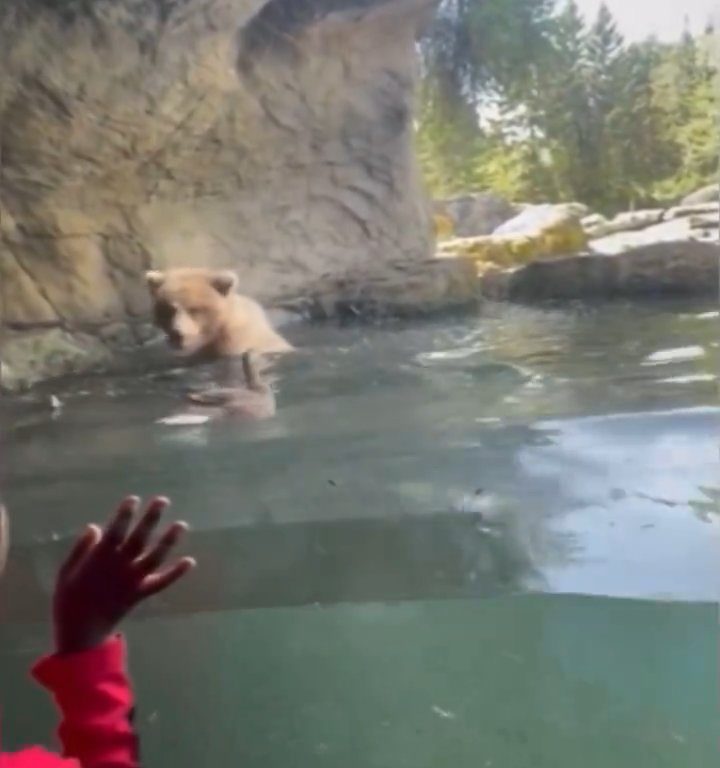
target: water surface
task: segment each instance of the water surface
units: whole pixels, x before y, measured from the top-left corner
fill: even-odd
[[[239,760],[248,765],[418,766],[707,765],[714,757],[717,602],[720,597],[718,314],[709,306],[672,304],[647,306],[613,305],[556,310],[488,307],[481,317],[376,327],[294,329],[301,354],[280,366],[278,418],[262,424],[162,427],[155,420],[175,410],[183,387],[207,375],[204,371],[75,379],[1,406],[6,445],[5,481],[16,545],[5,591],[2,667],[16,696],[39,707],[37,696],[20,683],[16,669],[43,646],[42,620],[55,566],[70,533],[126,492],[166,492],[193,529],[189,543],[202,565],[185,586],[147,608],[144,621],[131,625],[148,751],[156,765],[186,766]],[[12,739],[37,738],[48,714],[33,725],[10,712]],[[187,717],[198,726],[167,756],[162,747]],[[168,644],[188,659],[179,666],[167,657]],[[46,405],[52,391],[64,404],[54,415]]]

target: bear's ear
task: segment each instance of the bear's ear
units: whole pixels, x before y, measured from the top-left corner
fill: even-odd
[[[212,275],[211,280],[212,285],[221,295],[226,296],[237,289],[239,281],[237,275],[231,271],[221,271]]]
[[[145,277],[146,283],[152,293],[155,293],[162,285],[165,279],[164,273],[156,270],[152,270],[145,273]]]

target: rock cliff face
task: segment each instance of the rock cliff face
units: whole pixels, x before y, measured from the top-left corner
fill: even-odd
[[[116,337],[132,339],[136,321],[148,308],[141,272],[150,266],[191,265],[232,266],[240,272],[243,290],[267,301],[302,294],[321,276],[397,260],[424,260],[432,250],[431,223],[412,149],[412,112],[416,68],[415,41],[419,27],[435,6],[431,0],[158,0],[4,0],[0,5],[0,311],[5,384],[84,367],[108,354]]]

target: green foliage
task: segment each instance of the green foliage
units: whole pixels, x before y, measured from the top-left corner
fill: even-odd
[[[711,29],[699,42],[685,34],[680,44],[666,51],[659,65],[652,74],[652,84],[656,103],[662,107],[663,117],[661,128],[667,141],[675,150],[677,156],[676,165],[679,172],[665,174],[654,184],[654,191],[659,197],[671,199],[717,178],[719,149],[718,134],[720,127],[718,120],[718,109],[720,98],[720,74],[711,59],[712,42],[718,39]]]
[[[443,0],[431,29],[421,43],[427,70],[427,79],[434,84],[444,103],[455,103],[459,98],[474,104],[481,96],[495,90],[509,88],[526,76],[529,62],[540,62],[548,50],[547,36],[554,0]]]
[[[603,3],[595,20],[587,26],[573,0],[558,9],[551,0],[446,0],[422,47],[425,67],[417,145],[432,193],[443,196],[473,189],[491,189],[518,200],[579,200],[605,212],[671,200],[717,178],[720,83],[716,64],[720,47],[717,35],[709,28],[698,41],[687,34],[675,45],[662,45],[652,40],[626,46],[607,7]]]

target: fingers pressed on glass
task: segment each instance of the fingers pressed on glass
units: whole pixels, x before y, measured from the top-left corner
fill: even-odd
[[[121,546],[124,543],[133,520],[140,503],[140,499],[135,496],[130,496],[122,501],[113,517],[104,530],[101,545],[105,548],[113,548]]]
[[[180,560],[176,563],[156,573],[152,573],[146,577],[141,584],[140,588],[143,598],[156,594],[166,589],[176,582],[181,578],[195,566],[196,562],[193,558],[185,557]]]
[[[78,538],[66,559],[60,568],[59,574],[61,578],[65,577],[76,568],[93,548],[97,545],[101,538],[102,533],[99,527],[95,525],[89,525],[80,537]]]
[[[149,573],[162,565],[172,549],[176,546],[188,528],[187,524],[183,522],[174,522],[166,531],[152,549],[145,555],[137,561],[137,568],[142,572]]]
[[[156,497],[149,503],[143,516],[136,526],[130,533],[123,547],[123,551],[128,557],[133,558],[140,556],[145,549],[154,531],[161,519],[164,511],[170,504],[169,500],[163,497]]]

